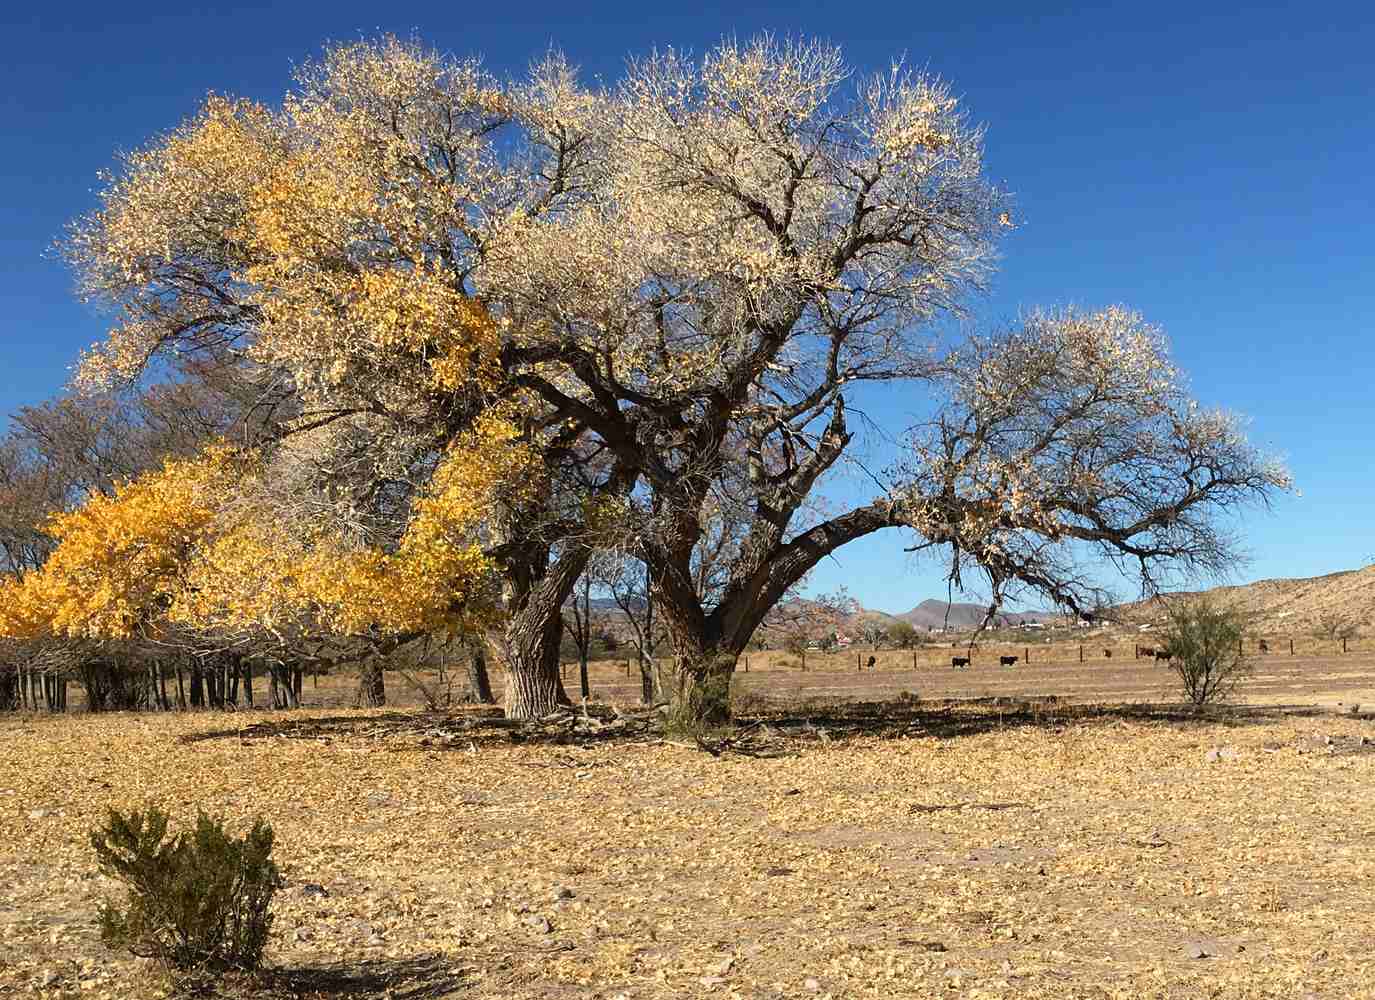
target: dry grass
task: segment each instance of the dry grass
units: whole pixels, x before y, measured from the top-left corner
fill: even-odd
[[[280,897],[269,959],[280,970],[264,989],[278,996],[420,997],[957,996],[1132,997],[1375,996],[1375,951],[1367,928],[1375,853],[1375,754],[1360,742],[1372,724],[1356,718],[1271,716],[1194,723],[1097,714],[1080,719],[1003,720],[981,711],[917,717],[904,738],[816,733],[794,739],[797,755],[781,759],[716,758],[657,742],[564,746],[512,744],[500,730],[453,737],[453,721],[403,712],[11,718],[0,723],[0,994],[135,997],[152,991],[147,971],[102,953],[92,926],[93,899],[113,889],[96,876],[84,835],[105,806],[156,803],[181,816],[202,807],[243,821],[260,812],[274,822],[288,887]],[[1212,748],[1236,749],[1210,762]]]

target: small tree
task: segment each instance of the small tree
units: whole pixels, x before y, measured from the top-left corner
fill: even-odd
[[[918,643],[918,637],[915,629],[910,623],[903,621],[896,621],[888,627],[888,634],[891,640],[899,647],[905,649],[910,648]]]
[[[1230,697],[1237,685],[1250,671],[1250,662],[1241,650],[1245,629],[1244,616],[1235,608],[1224,606],[1205,597],[1172,604],[1169,609],[1167,627],[1163,636],[1172,667],[1180,679],[1185,695],[1198,708]]]
[[[1312,633],[1317,639],[1338,640],[1354,638],[1359,630],[1357,623],[1347,615],[1337,612],[1325,612],[1320,615]]]
[[[282,880],[270,856],[274,838],[272,828],[260,818],[241,840],[228,836],[221,822],[199,814],[195,828],[167,840],[168,816],[154,806],[145,813],[109,811],[105,825],[92,831],[90,839],[102,872],[126,884],[129,892],[125,908],[104,902],[98,911],[102,939],[109,948],[126,948],[136,956],[153,958],[176,972],[237,970],[252,971],[260,966],[272,919],[267,909]]]

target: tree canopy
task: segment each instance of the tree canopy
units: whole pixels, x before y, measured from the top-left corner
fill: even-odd
[[[278,630],[285,621],[355,634],[435,629],[491,612],[491,638],[508,666],[507,711],[522,718],[546,713],[562,695],[556,674],[561,608],[596,550],[638,558],[677,656],[680,687],[703,718],[727,711],[708,699],[766,614],[822,559],[849,541],[888,527],[914,532],[914,548],[943,550],[953,581],[975,568],[999,599],[1009,586],[1029,587],[1083,614],[1105,599],[1083,570],[1086,554],[1132,565],[1149,585],[1161,568],[1217,570],[1233,555],[1216,515],[1288,486],[1287,474],[1248,447],[1234,420],[1192,404],[1156,330],[1128,308],[1033,313],[1013,330],[947,347],[936,332],[987,281],[1012,212],[1009,199],[984,177],[982,135],[943,81],[900,67],[861,77],[832,45],[768,38],[719,45],[698,59],[672,49],[634,60],[614,87],[588,88],[562,56],[549,54],[516,81],[394,37],[337,46],[303,68],[279,108],[214,95],[194,118],[125,160],[64,244],[86,294],[110,307],[119,321],[79,368],[83,386],[116,390],[176,362],[224,366],[256,390],[257,431],[237,446],[244,463],[207,509],[191,495],[171,505],[171,466],[72,517],[52,567],[13,586],[36,587],[57,576],[107,586],[75,571],[89,518],[138,521],[157,570],[110,613],[134,620],[149,603],[197,628]],[[865,503],[835,513],[815,506],[824,478],[853,457],[849,408],[867,383],[898,384],[936,407],[929,424],[904,430],[906,446]],[[731,524],[730,546],[713,556],[711,586],[699,579],[719,523]],[[175,596],[157,588],[174,574],[184,585]]]

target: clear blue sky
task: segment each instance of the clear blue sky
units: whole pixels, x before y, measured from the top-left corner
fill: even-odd
[[[287,88],[293,63],[318,52],[322,43],[385,31],[411,34],[458,54],[481,52],[497,72],[516,71],[552,43],[593,75],[614,80],[626,55],[669,44],[701,50],[727,33],[747,36],[761,30],[819,35],[841,44],[857,67],[877,70],[902,53],[948,79],[988,131],[989,174],[1015,194],[1021,228],[1006,242],[1003,266],[990,296],[974,306],[984,323],[1010,319],[1035,304],[1131,305],[1165,328],[1199,398],[1250,415],[1252,440],[1287,459],[1302,493],[1238,525],[1254,558],[1242,578],[1314,575],[1375,561],[1375,337],[1375,16],[1368,3],[1044,5],[1047,14],[1030,13],[1033,4],[542,4],[103,4],[6,4],[0,22],[0,412],[58,392],[76,353],[102,334],[102,319],[73,301],[70,276],[44,252],[67,220],[92,206],[96,177],[117,149],[135,147],[192,113],[208,90],[273,101]],[[946,591],[934,569],[908,566],[895,532],[844,550],[815,575],[820,590],[842,583],[867,606],[898,611]],[[876,405],[881,419],[901,424],[905,407],[895,396]]]

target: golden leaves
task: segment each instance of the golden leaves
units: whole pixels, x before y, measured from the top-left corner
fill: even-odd
[[[181,574],[189,553],[203,536],[215,516],[214,498],[225,489],[237,459],[230,449],[217,445],[195,460],[169,460],[161,469],[118,487],[113,496],[97,495],[75,510],[55,515],[48,524],[48,532],[59,544],[42,568],[6,584],[4,611],[0,612],[0,634],[25,637],[47,634],[74,637],[130,637],[163,612],[181,586]]]
[[[254,496],[253,486],[266,472],[260,463],[217,445],[196,460],[168,462],[164,467],[53,519],[49,530],[60,543],[45,567],[22,578],[0,581],[0,635],[30,637],[48,634],[117,639],[168,623],[204,630],[271,634],[397,632],[466,627],[496,614],[495,565],[483,549],[484,530],[499,503],[518,504],[541,489],[541,461],[507,416],[494,410],[452,444],[426,489],[414,502],[409,522],[394,548],[358,544],[339,534],[285,517]]]

